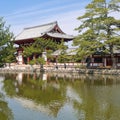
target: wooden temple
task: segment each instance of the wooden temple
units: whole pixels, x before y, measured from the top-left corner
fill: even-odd
[[[24,64],[29,62],[29,57],[25,60],[23,56],[22,55],[23,51],[24,51],[22,47],[20,46],[27,46],[31,44],[35,41],[36,38],[46,38],[50,39],[49,38],[58,43],[60,43],[63,39],[65,43],[66,42],[73,40],[74,37],[72,35],[68,35],[63,32],[58,25],[57,21],[54,22],[50,23],[37,26],[36,26],[25,28],[24,29],[21,33],[16,36],[15,40],[15,44],[19,45],[18,49],[17,50],[17,63],[20,64]]]
[[[110,54],[103,54],[105,55],[101,54],[93,54],[90,59],[89,63],[89,67],[92,68],[111,68],[113,64],[112,59]],[[116,68],[120,68],[120,52],[118,51],[116,52],[115,50],[114,55],[115,60]]]

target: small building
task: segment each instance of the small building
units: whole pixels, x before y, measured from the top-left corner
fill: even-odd
[[[90,64],[90,68],[111,68],[113,64],[112,59],[110,54],[106,54],[96,53],[97,54],[93,54],[91,57]],[[116,68],[120,68],[120,51],[114,51],[114,56],[115,60]]]
[[[56,42],[59,43],[63,40],[65,41],[63,42],[67,42],[73,40],[74,37],[72,35],[68,35],[63,32],[58,25],[57,21],[50,23],[37,26],[36,26],[25,28],[24,29],[21,33],[16,36],[15,40],[15,44],[19,45],[18,49],[17,50],[17,58],[18,64],[21,64],[28,63],[30,59],[29,56],[26,60],[22,55],[23,51],[24,51],[22,47],[20,46],[27,46],[33,43],[34,43],[35,39],[38,38],[46,38],[51,39]]]
[[[85,67],[95,69],[97,68],[101,69],[104,68],[102,69],[107,68],[111,68],[112,66],[112,59],[110,54],[108,54],[100,52],[98,52],[94,53],[94,54],[90,56],[85,58],[85,59],[80,61],[79,59],[78,63],[84,64],[83,63],[87,66]],[[116,63],[116,68],[120,68],[120,50],[114,50],[114,55]],[[66,53],[66,55],[71,56],[75,56],[77,53],[77,49],[75,48],[69,48],[65,51]],[[58,51],[55,51],[52,55],[57,58],[61,53],[61,50],[56,50]]]

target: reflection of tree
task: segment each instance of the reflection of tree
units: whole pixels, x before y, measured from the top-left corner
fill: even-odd
[[[31,99],[37,103],[45,106],[50,108],[50,109],[52,113],[52,114],[56,116],[59,110],[63,105],[65,97],[65,93],[63,88],[62,91],[60,87],[60,89],[56,89],[56,88],[52,86],[47,83],[45,82],[47,81],[41,81],[43,80],[38,81],[31,79],[30,78],[28,82],[27,80],[25,84],[23,80],[23,82],[22,86],[19,86],[19,92],[16,94],[19,96],[21,96],[28,99]]]
[[[11,97],[16,95],[16,92],[15,81],[9,78],[9,79],[4,80],[4,89],[7,95],[11,96]]]
[[[95,119],[102,120],[116,120],[120,119],[120,107],[119,103],[120,99],[119,94],[119,85],[120,83],[119,76],[111,76],[103,75],[105,76],[97,75],[79,75],[79,77],[74,78],[74,81],[71,81],[70,77],[67,73],[66,77],[67,77],[64,81],[64,75],[63,73],[60,78],[60,75],[61,74],[59,74],[57,79],[60,83],[65,85],[66,86],[70,86],[79,97],[80,98],[82,99],[82,104],[81,102],[76,100],[75,98],[71,100],[69,100],[73,105],[76,112],[77,110],[77,118],[81,120],[97,120]]]
[[[112,79],[111,81],[110,77],[107,77],[107,81],[108,85],[104,86],[104,82],[99,78],[99,80],[95,80],[94,82],[96,83],[92,84],[91,85],[91,81],[90,81],[87,76],[87,80],[85,79],[84,81],[86,82],[82,83],[81,80],[76,80],[72,86],[72,87],[79,95],[82,99],[82,104],[76,101],[73,101],[74,107],[78,112],[78,118],[81,120],[115,120],[119,120],[120,118],[120,107],[119,102],[120,100],[118,90],[119,92],[119,87],[111,86],[110,84],[113,84],[113,82],[111,83]]]
[[[13,120],[12,112],[11,111],[8,106],[7,102],[5,101],[4,96],[1,92],[0,95],[0,119],[3,120]]]
[[[63,105],[66,98],[65,97],[65,89],[62,85],[58,85],[60,84],[55,82],[53,81],[52,80],[52,84],[51,84],[46,81],[39,80],[38,78],[34,79],[31,78],[33,78],[31,74],[30,78],[32,79],[25,79],[28,77],[25,75],[24,74],[22,83],[23,84],[19,85],[18,81],[14,80],[9,78],[9,79],[4,80],[4,89],[7,95],[11,96],[12,97],[23,97],[23,98],[31,100],[35,102],[35,104],[41,105],[50,109],[51,113],[49,113],[55,116],[57,116],[57,114],[60,109]]]
[[[120,99],[119,94],[119,90],[120,86],[119,85],[120,81],[118,76],[113,77],[113,76],[90,75],[78,75],[73,79],[70,78],[71,75],[73,78],[73,73],[72,75],[67,73],[65,76],[65,74],[61,76],[59,74],[47,77],[47,80],[43,81],[41,75],[35,75],[35,77],[34,78],[32,74],[28,76],[24,74],[23,77],[22,84],[19,84],[17,80],[13,79],[12,76],[7,77],[7,78],[4,82],[4,88],[6,92],[6,94],[12,97],[14,96],[18,98],[21,97],[30,101],[30,100],[37,105],[47,109],[51,115],[56,116],[60,110],[64,105],[64,103],[69,102],[73,107],[76,112],[77,110],[77,118],[81,120],[97,120],[95,119],[102,120],[107,120],[111,119],[116,120],[120,119],[120,107],[119,103]],[[16,78],[16,76],[13,77]]]

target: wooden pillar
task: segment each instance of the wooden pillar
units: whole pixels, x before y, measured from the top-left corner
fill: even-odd
[[[104,56],[104,62],[103,63],[106,68],[106,58]]]
[[[29,65],[30,60],[29,56],[28,58],[27,56],[27,62]]]
[[[18,52],[18,58],[17,56],[18,64],[23,64],[24,61],[23,60],[22,51],[20,49]]]
[[[90,57],[92,64],[92,68],[94,65],[93,66],[94,63],[94,55],[91,55]]]
[[[34,54],[33,56],[33,60],[36,60],[36,55]]]

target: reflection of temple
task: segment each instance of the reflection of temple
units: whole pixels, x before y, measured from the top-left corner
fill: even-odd
[[[19,85],[22,85],[23,73],[22,72],[18,73],[18,75],[16,76],[16,80],[17,80]]]
[[[45,74],[38,76],[34,74],[25,74],[27,75],[20,76],[22,75],[21,73],[17,75],[16,80],[17,78],[18,82],[17,88],[18,86],[17,96],[14,97],[15,101],[16,100],[24,106],[25,108],[37,111],[44,113],[48,115],[52,115],[52,116],[56,117],[59,111],[64,104],[65,94],[61,94],[63,93],[61,92],[65,90],[63,89],[62,89],[54,84],[53,83],[51,84],[47,83],[47,81],[43,81],[47,79],[47,74]],[[22,85],[19,85],[19,83],[23,77],[24,80],[22,81]],[[25,78],[28,78],[28,75],[29,75],[29,79],[26,80]],[[34,76],[34,75],[36,76],[36,80]],[[39,77],[39,81],[38,79]]]
[[[35,74],[36,78],[35,80],[34,75],[32,73],[29,78],[30,79],[27,78],[28,74],[23,74],[23,78],[22,85],[15,85],[15,80],[13,79],[13,75],[7,79],[3,80],[4,84],[5,91],[7,95],[12,97],[13,98],[25,108],[35,111],[42,113],[46,115],[50,115],[56,119],[60,119],[59,116],[68,120],[67,117],[75,119],[85,119],[89,118],[92,120],[96,120],[94,119],[99,118],[101,120],[106,120],[109,118],[113,120],[117,120],[120,119],[120,105],[119,103],[120,99],[119,95],[120,81],[119,76],[113,76],[107,75],[103,76],[99,75],[79,75],[73,79],[75,81],[71,81],[70,75],[66,75],[66,78],[64,78],[64,74],[58,74],[57,79],[57,81],[55,77],[56,74],[47,75],[50,77],[47,77],[47,81],[43,81],[40,77],[40,75]],[[16,86],[20,90],[16,91],[15,91]],[[17,78],[21,79],[21,73]],[[46,85],[44,89],[42,88]]]
[[[19,64],[21,64],[29,62],[29,60],[30,60],[36,57],[35,55],[31,56],[32,57],[23,58],[22,54],[23,50],[21,46],[27,46],[33,43],[35,38],[46,38],[51,39],[56,42],[59,43],[62,41],[60,40],[65,40],[63,41],[67,42],[73,39],[73,36],[65,34],[60,28],[57,23],[58,22],[53,22],[51,23],[46,24],[38,26],[37,26],[26,28],[16,37],[15,42],[15,43],[19,45],[19,47],[17,51],[17,59]]]

